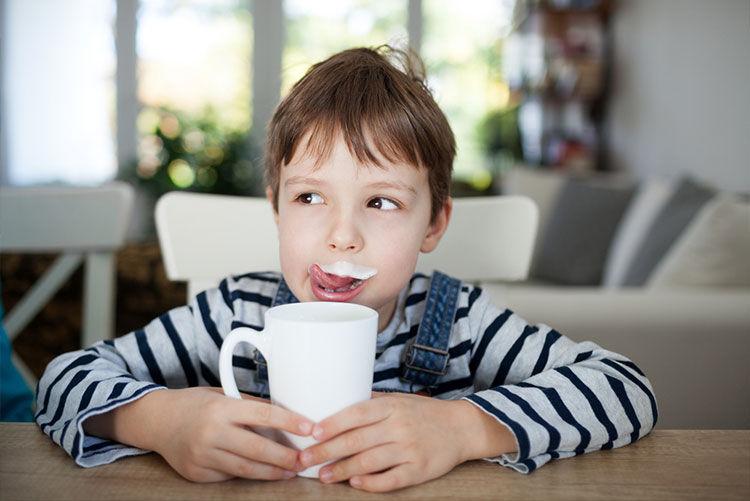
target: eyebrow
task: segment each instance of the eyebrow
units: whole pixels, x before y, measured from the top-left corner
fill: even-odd
[[[404,191],[416,195],[418,194],[415,188],[405,183],[389,181],[380,181],[368,185],[367,184],[368,188],[383,189],[394,189],[400,191]]]
[[[302,176],[292,176],[284,182],[284,186],[296,185],[299,184],[317,185],[321,185],[324,183],[320,180],[312,177]]]
[[[393,189],[410,193],[410,194],[417,195],[417,190],[413,187],[405,183],[393,181],[378,181],[367,185],[367,188],[374,189]],[[284,182],[285,187],[301,184],[319,186],[325,184],[325,182],[317,178],[305,176],[292,176]]]

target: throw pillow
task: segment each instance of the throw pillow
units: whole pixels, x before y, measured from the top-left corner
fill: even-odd
[[[660,179],[644,181],[640,184],[617,229],[608,253],[602,277],[602,285],[611,288],[616,288],[622,286],[627,272],[651,225],[675,189],[675,183]]]
[[[654,271],[647,284],[651,287],[688,286],[750,286],[750,203],[743,202],[739,197],[721,196],[706,204]]]
[[[533,269],[533,277],[567,285],[600,285],[605,260],[615,230],[635,191],[634,186],[620,187],[576,180],[568,180],[561,191],[542,239]]]
[[[648,231],[626,274],[623,285],[628,286],[643,286],[659,262],[667,253],[670,248],[697,213],[709,199],[715,196],[715,192],[689,179],[684,179],[677,187],[675,191],[655,219]]]

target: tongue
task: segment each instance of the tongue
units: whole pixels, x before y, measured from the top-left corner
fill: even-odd
[[[316,263],[309,267],[309,273],[314,282],[318,283],[321,286],[328,289],[337,289],[348,285],[355,280],[351,277],[342,277],[324,272]]]

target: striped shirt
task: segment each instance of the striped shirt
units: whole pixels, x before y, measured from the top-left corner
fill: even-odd
[[[518,452],[487,459],[528,473],[551,460],[629,444],[648,433],[657,421],[657,407],[651,384],[637,366],[623,356],[605,350],[591,342],[576,343],[545,325],[531,326],[507,308],[495,307],[480,288],[464,284],[460,291],[450,343],[448,368],[431,392],[434,397],[447,400],[465,398],[508,427],[516,438]],[[282,278],[278,273],[257,273],[227,278],[216,288],[199,293],[189,305],[171,310],[135,332],[57,357],[50,363],[38,385],[36,419],[41,429],[68,452],[79,465],[87,467],[109,463],[121,457],[148,452],[130,446],[84,434],[82,423],[90,416],[105,413],[157,389],[201,386],[219,386],[218,362],[221,343],[233,328],[244,326],[260,330]],[[403,352],[417,335],[430,278],[417,273],[399,296],[396,311],[388,326],[378,334],[373,390],[417,392],[424,389],[398,379]],[[240,344],[233,359],[239,390],[254,395],[265,394],[265,382],[255,380],[256,366],[251,345]]]

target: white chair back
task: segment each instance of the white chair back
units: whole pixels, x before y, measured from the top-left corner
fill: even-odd
[[[115,254],[124,244],[133,204],[133,188],[126,183],[114,182],[103,186],[93,187],[48,186],[40,187],[0,187],[0,252],[33,253],[61,253],[59,257],[5,317],[3,325],[11,340],[26,326],[80,265],[84,264],[83,314],[81,346],[87,346],[101,339],[113,337],[116,275]],[[34,377],[20,359],[13,358],[28,383],[34,384]]]
[[[156,206],[156,225],[168,279],[188,281],[188,292],[190,296],[215,285],[225,276],[253,271],[279,271],[278,235],[270,204],[265,198],[237,197],[179,192],[171,192],[161,197]],[[526,278],[530,265],[538,217],[536,206],[529,198],[517,196],[494,196],[455,199],[451,222],[435,252],[420,255],[417,270],[429,273],[436,269],[466,281],[517,281]]]

